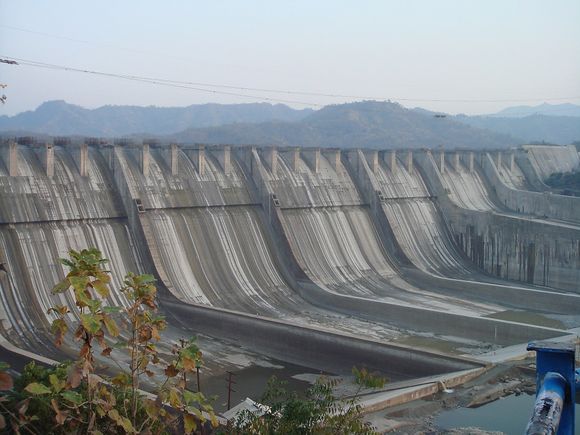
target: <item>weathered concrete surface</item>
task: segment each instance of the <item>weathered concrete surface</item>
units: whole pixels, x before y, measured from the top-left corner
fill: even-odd
[[[419,306],[465,313],[480,314],[492,308],[470,303],[450,297],[444,297],[410,285],[399,278],[383,247],[364,203],[347,171],[337,173],[323,156],[320,161],[320,171],[318,175],[306,165],[301,166],[299,171],[292,171],[283,161],[278,163],[278,172],[272,175],[263,164],[263,171],[257,171],[263,180],[259,181],[270,193],[263,198],[274,195],[280,200],[280,206],[273,211],[280,223],[280,229],[287,241],[290,251],[285,257],[293,257],[308,278],[319,286],[333,293],[352,295],[389,302],[398,302]],[[289,186],[279,195],[276,189],[281,186]],[[321,195],[321,186],[325,187],[326,195]]]
[[[49,288],[66,273],[56,260],[69,250],[95,245],[111,260],[114,288],[118,289],[126,271],[154,271],[165,294],[165,305],[180,312],[176,320],[198,326],[200,331],[237,341],[243,340],[274,356],[283,356],[291,345],[302,362],[323,358],[326,365],[337,364],[350,369],[352,360],[377,366],[388,357],[401,362],[392,370],[411,370],[402,363],[412,352],[376,342],[360,339],[371,334],[380,339],[394,338],[402,328],[504,344],[562,335],[563,331],[480,317],[512,305],[521,289],[506,289],[506,305],[496,296],[476,299],[476,293],[486,293],[484,284],[475,284],[461,295],[461,281],[445,281],[452,273],[468,274],[472,266],[460,254],[465,248],[460,238],[451,236],[466,220],[445,196],[434,195],[417,175],[412,160],[393,164],[393,174],[386,173],[385,158],[376,151],[361,159],[357,151],[279,149],[226,151],[224,147],[212,148],[203,146],[162,148],[157,145],[81,146],[62,143],[53,145],[54,175],[50,176],[48,152],[44,145],[3,146],[0,156],[0,261],[6,271],[0,271],[1,335],[22,347],[50,355],[47,308],[55,303]],[[421,354],[415,360],[444,371],[464,362]],[[565,285],[569,268],[550,263],[545,284]],[[374,176],[356,184],[349,169],[352,162]],[[376,227],[386,221],[390,227],[399,218],[401,226],[386,239]],[[546,294],[537,292],[524,303],[529,309],[540,305]],[[572,309],[575,298],[555,294],[563,305],[561,312]],[[459,161],[445,166],[443,176],[461,170]],[[110,301],[117,305],[126,303],[121,293],[114,291]],[[516,235],[526,220],[510,218]],[[388,188],[401,197],[384,198]],[[17,153],[16,175],[9,170]],[[253,316],[257,313],[279,319],[275,321]],[[411,275],[412,265],[423,275]],[[569,246],[557,238],[559,249]]]
[[[437,196],[438,203],[444,213],[445,219],[463,253],[478,267],[488,273],[504,279],[512,280],[569,291],[578,292],[577,282],[580,278],[580,233],[577,226],[548,220],[536,219],[499,210],[485,188],[483,180],[473,190],[472,195],[465,189],[464,198],[473,197],[470,201],[458,201],[454,194],[449,193],[448,184],[440,175],[430,153],[422,153],[418,158],[432,194]]]
[[[562,172],[561,173],[574,171],[580,169],[580,158],[577,150],[574,145],[562,146],[549,146],[529,145],[522,147],[528,158],[532,167],[540,179],[544,180],[554,173]]]
[[[572,222],[580,225],[580,198],[553,194],[550,192],[535,192],[515,189],[508,186],[504,183],[490,155],[486,154],[482,159],[482,168],[492,188],[497,195],[500,201],[508,208],[519,213],[531,215],[540,218],[546,218],[564,221]]]
[[[468,358],[457,358],[361,338],[343,333],[339,334],[316,328],[301,326],[292,323],[199,306],[190,306],[174,302],[165,301],[163,305],[171,311],[175,317],[195,329],[203,328],[213,335],[227,337],[253,349],[265,351],[274,356],[289,362],[305,364],[330,372],[342,374],[350,373],[351,366],[363,364],[372,370],[391,373],[399,380],[419,376],[425,376],[481,367],[484,365]]]
[[[356,158],[356,168],[353,172],[370,203],[371,213],[386,245],[400,264],[398,272],[409,282],[419,287],[426,286],[431,290],[454,296],[469,297],[479,300],[546,312],[576,314],[580,308],[580,298],[576,295],[561,294],[555,299],[554,293],[498,283],[496,279],[484,275],[466,261],[447,228],[437,206],[437,198],[430,194],[418,171],[409,174],[403,165],[398,165],[391,160],[391,168],[379,167],[373,174],[363,153],[359,152],[352,158]],[[457,157],[454,166],[458,164]]]
[[[431,377],[424,379],[418,379],[413,382],[416,385],[404,386],[397,388],[397,384],[406,384],[402,382],[388,386],[393,389],[388,391],[375,393],[363,398],[360,402],[364,413],[371,413],[433,395],[441,391],[442,385],[449,389],[465,383],[483,374],[487,369],[483,367],[474,369],[467,370]]]
[[[67,255],[69,249],[80,249],[93,246],[99,248],[111,262],[113,287],[121,288],[122,278],[128,270],[142,272],[138,255],[134,250],[126,219],[106,165],[96,149],[91,150],[87,164],[90,169],[88,177],[81,177],[72,154],[74,150],[54,145],[54,176],[47,176],[41,157],[44,152],[44,147],[19,146],[19,176],[0,176],[0,260],[2,267],[0,274],[0,334],[17,346],[50,356],[63,356],[53,347],[49,326],[52,316],[47,314],[48,308],[56,304],[66,304],[72,302],[65,295],[51,296],[51,290],[54,284],[64,277],[65,269],[58,259]],[[125,304],[124,295],[117,293],[112,294],[109,302],[119,305]]]

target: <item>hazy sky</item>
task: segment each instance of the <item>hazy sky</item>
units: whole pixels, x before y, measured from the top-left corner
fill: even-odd
[[[512,100],[529,99],[535,101],[480,103],[399,101],[407,107],[418,106],[455,113],[489,113],[511,105],[542,103],[545,98],[577,97],[573,100],[550,101],[580,103],[580,0],[536,1],[446,1],[338,1],[236,1],[216,0],[194,1],[116,1],[0,0],[0,55],[72,67],[191,82],[372,97],[376,99]],[[209,102],[231,103],[252,102],[258,99],[157,86],[85,74],[0,64],[0,82],[9,86],[2,91],[8,98],[6,105],[0,105],[0,114],[11,114],[34,108],[44,101],[58,99],[92,108],[107,104],[178,106]],[[354,100],[347,98],[280,94],[230,90],[234,92],[322,105]]]

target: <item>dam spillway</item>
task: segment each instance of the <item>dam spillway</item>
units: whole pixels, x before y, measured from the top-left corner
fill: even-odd
[[[125,272],[154,272],[163,291],[162,307],[181,324],[189,324],[203,333],[242,342],[280,358],[285,353],[275,339],[295,343],[295,362],[321,363],[339,370],[329,356],[341,346],[348,350],[366,346],[358,362],[379,365],[381,358],[391,358],[394,371],[404,378],[411,375],[402,363],[414,350],[388,346],[388,342],[405,334],[433,334],[496,346],[567,334],[565,330],[494,319],[489,316],[511,309],[526,310],[571,321],[580,307],[578,280],[580,221],[576,225],[572,211],[565,221],[546,212],[540,219],[503,201],[486,172],[485,153],[478,154],[470,166],[469,158],[444,156],[438,163],[432,152],[296,149],[189,145],[121,144],[56,143],[2,143],[0,157],[0,249],[1,337],[16,346],[50,356],[56,352],[50,344],[48,307],[56,303],[49,290],[66,272],[57,260],[69,250],[95,246],[110,260],[114,288],[119,289]],[[421,354],[424,374],[469,365],[466,361]],[[499,180],[528,178],[520,163],[499,176]],[[509,190],[538,184],[524,181],[503,184]],[[111,302],[117,305],[126,303],[119,292],[112,292]],[[342,361],[343,367],[357,362],[354,352]],[[574,198],[556,198],[563,202],[573,202]],[[60,303],[72,303],[62,295]]]

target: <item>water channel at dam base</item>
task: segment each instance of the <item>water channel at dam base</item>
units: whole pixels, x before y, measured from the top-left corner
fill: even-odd
[[[459,408],[441,412],[435,419],[434,423],[437,429],[444,433],[448,430],[460,428],[478,428],[484,431],[502,432],[508,435],[523,433],[530,417],[534,402],[535,396],[527,394],[511,395],[497,400],[477,408]],[[580,413],[580,404],[576,403],[575,409],[577,417]],[[577,424],[575,428],[575,434],[580,435],[580,426]]]

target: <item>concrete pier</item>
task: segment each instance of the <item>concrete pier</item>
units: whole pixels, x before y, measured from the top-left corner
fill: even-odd
[[[224,145],[218,152],[218,160],[223,170],[226,175],[230,174],[232,169],[231,162],[231,147],[228,145]]]
[[[392,150],[388,152],[385,152],[384,156],[384,160],[388,168],[393,173],[396,169],[396,150]]]
[[[266,163],[273,175],[277,172],[278,152],[277,148],[273,147],[272,147],[265,149],[265,157]]]
[[[409,150],[407,156],[407,171],[410,173],[412,173],[413,169],[413,155],[412,151]]]
[[[178,161],[179,151],[177,144],[171,144],[170,147],[170,161],[171,175],[173,176],[177,176],[179,172],[179,165]]]
[[[501,151],[498,151],[496,155],[496,165],[497,169],[500,169],[502,164],[502,155]]]
[[[197,173],[198,171],[200,177],[203,177],[205,173],[205,146],[202,145],[201,144],[197,150]]]
[[[373,150],[370,152],[369,159],[369,164],[371,169],[373,173],[377,173],[379,166],[378,150]]]
[[[9,142],[8,160],[8,164],[9,176],[19,176],[18,148],[18,144],[15,142]]]
[[[471,173],[474,171],[474,161],[475,155],[474,157],[474,152],[470,152],[468,158],[469,160],[468,165],[470,174]]]
[[[48,141],[45,145],[45,166],[46,174],[49,178],[54,176],[54,147],[53,143],[49,142]]]
[[[79,168],[80,174],[83,178],[84,177],[88,175],[87,160],[88,162],[88,146],[86,143],[82,143],[80,147],[80,153]]]
[[[515,156],[514,152],[511,152],[509,158],[509,166],[510,172],[513,172],[515,168]]]
[[[459,152],[455,152],[453,156],[453,166],[456,171],[458,171],[460,168],[460,156]]]
[[[297,147],[292,151],[292,170],[294,171],[298,171],[299,167],[300,157],[300,149],[301,148]]]
[[[149,177],[150,159],[150,146],[148,143],[144,143],[141,150],[141,167],[142,173],[145,177]]]
[[[440,159],[439,170],[442,175],[445,171],[445,154],[443,150],[440,153]]]

